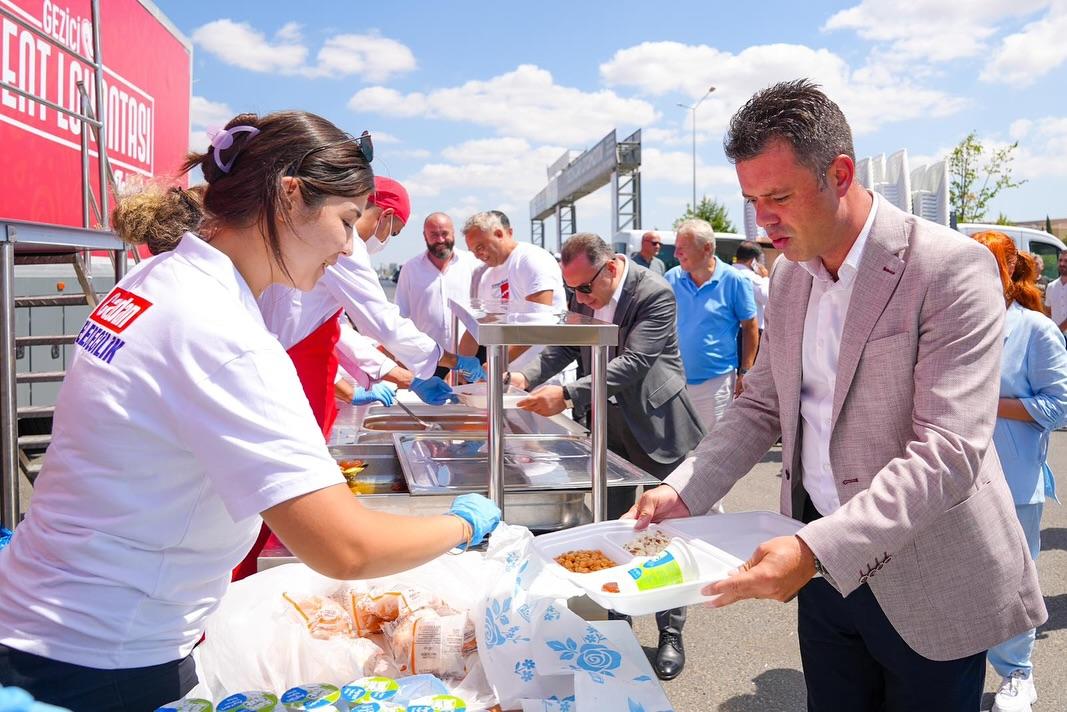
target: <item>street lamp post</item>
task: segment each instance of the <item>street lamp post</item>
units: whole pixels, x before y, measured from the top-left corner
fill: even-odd
[[[693,196],[692,210],[695,214],[697,207],[696,192],[696,110],[715,90],[716,86],[710,86],[705,94],[692,106],[680,103],[676,106],[689,110],[692,114],[691,118],[693,139],[692,144]]]

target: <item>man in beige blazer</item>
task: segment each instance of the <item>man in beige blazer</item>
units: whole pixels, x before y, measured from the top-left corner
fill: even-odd
[[[788,260],[779,260],[772,276],[762,345],[743,392],[688,460],[630,511],[640,523],[705,513],[782,437],[781,512],[807,523],[797,535],[765,541],[738,573],[705,589],[719,607],[747,598],[789,600],[799,592],[798,629],[810,710],[978,710],[984,681],[986,649],[1047,620],[1047,613],[992,440],[998,397],[1003,298],[993,256],[980,245],[948,229],[904,213],[864,189],[855,179],[851,132],[841,110],[812,83],[804,80],[779,84],[756,94],[733,118],[725,143],[744,195],[756,208],[757,221]]]

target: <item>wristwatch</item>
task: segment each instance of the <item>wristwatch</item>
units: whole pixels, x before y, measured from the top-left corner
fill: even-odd
[[[820,560],[813,553],[814,562],[814,566],[816,571],[816,575],[824,576],[825,577],[827,573],[826,570]]]
[[[565,405],[568,408],[573,408],[574,406],[573,402],[571,399],[570,394],[568,389],[565,385],[562,389],[562,392]]]
[[[749,369],[743,368],[738,368],[736,372],[737,376],[742,376],[746,375],[749,371]]]

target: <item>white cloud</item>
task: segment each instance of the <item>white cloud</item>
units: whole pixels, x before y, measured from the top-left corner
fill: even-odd
[[[545,166],[561,154],[562,148],[551,145],[533,146],[523,138],[507,136],[472,140],[444,148],[440,153],[444,160],[427,163],[414,174],[402,180],[419,209],[426,213],[440,209],[453,217],[458,231],[465,219],[475,212],[492,208],[503,210],[513,218],[517,233],[527,233],[522,224],[528,219],[528,202],[545,185]],[[581,210],[588,215],[595,209],[596,201],[583,200]]]
[[[1053,3],[1048,13],[1042,18],[1023,27],[1021,31],[1004,37],[979,77],[984,81],[1029,86],[1038,78],[1056,69],[1067,60],[1067,44],[1064,40],[1067,35],[1067,2]]]
[[[211,101],[203,97],[194,95],[191,99],[190,106],[190,135],[189,146],[192,151],[204,151],[210,143],[210,138],[207,134],[208,130],[223,127],[236,113],[225,103]]]
[[[888,44],[897,56],[910,58],[914,64],[919,60],[944,61],[980,55],[986,51],[986,43],[998,30],[1001,23],[1026,16],[1047,6],[1050,0],[969,0],[965,2],[946,2],[942,0],[863,0],[859,4],[836,13],[827,20],[823,27],[825,31],[852,30],[865,40]]]
[[[589,92],[556,84],[549,72],[533,65],[522,65],[513,71],[485,80],[472,80],[462,85],[423,93],[402,94],[394,90],[379,86],[362,89],[351,98],[348,105],[353,111],[373,111],[392,116],[407,117],[440,118],[489,126],[502,135],[520,137],[540,141],[549,140],[567,144],[581,144],[598,139],[615,127],[642,126],[653,123],[660,117],[653,106],[643,100],[623,98],[608,90]]]
[[[219,19],[206,24],[193,31],[192,39],[199,47],[228,64],[258,72],[305,76],[311,78],[358,75],[366,81],[379,82],[416,69],[416,60],[410,49],[398,41],[374,34],[339,34],[328,37],[317,53],[315,64],[307,63],[310,51],[303,41],[300,24],[294,22],[286,23],[271,39],[248,23]]]
[[[229,19],[220,19],[208,23],[196,29],[192,36],[194,43],[229,64],[253,71],[292,73],[305,63],[307,48],[293,40],[295,32],[292,22],[283,27],[272,42],[265,35],[248,24],[235,22]]]
[[[919,118],[941,117],[954,113],[967,105],[964,100],[941,91],[918,86],[902,76],[870,70],[853,71],[844,59],[826,49],[814,49],[801,45],[779,44],[752,46],[736,54],[722,52],[704,45],[694,46],[671,42],[647,42],[617,52],[610,61],[600,66],[601,75],[608,84],[634,86],[653,95],[679,91],[695,99],[706,92],[709,81],[717,88],[699,108],[698,125],[708,131],[723,131],[735,110],[750,97],[754,88],[766,87],[778,81],[808,77],[823,85],[828,95],[840,104],[856,134],[870,133],[885,124]]]
[[[317,54],[318,65],[301,72],[312,77],[324,76],[329,77],[356,75],[367,82],[380,82],[414,70],[417,65],[414,55],[408,47],[395,40],[374,35],[343,34],[328,38]]]
[[[1025,131],[1020,136],[1015,133],[1020,127],[1019,122],[1012,124],[1012,140],[1019,140],[1019,147],[1014,153],[1016,159],[1013,163],[1013,176],[1018,178],[1033,179],[1045,177],[1067,177],[1067,117],[1044,117],[1030,122]]]
[[[692,153],[680,151],[664,151],[654,148],[643,148],[641,172],[643,182],[664,182],[692,186],[693,174]],[[712,195],[719,189],[737,189],[737,180],[734,168],[729,165],[707,165],[699,152],[697,158],[697,192]]]

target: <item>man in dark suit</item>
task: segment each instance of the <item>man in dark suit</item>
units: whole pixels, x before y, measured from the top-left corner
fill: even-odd
[[[619,326],[619,345],[610,349],[606,380],[609,399],[607,423],[608,448],[661,480],[673,471],[703,437],[703,427],[687,393],[685,372],[679,353],[676,326],[676,302],[671,288],[660,276],[615,253],[600,237],[584,232],[571,237],[562,247],[561,259],[564,281],[572,290],[568,309]],[[539,387],[517,405],[547,417],[572,407],[577,419],[588,413],[592,396],[591,349],[566,346],[550,346],[525,371],[513,374],[511,383],[521,388]],[[659,612],[660,642],[655,668],[661,679],[674,679],[685,665],[680,631],[685,619],[685,608]],[[633,493],[611,488],[608,495],[608,518],[618,518],[633,503]],[[567,386],[541,385],[576,359],[579,363],[579,379]]]

